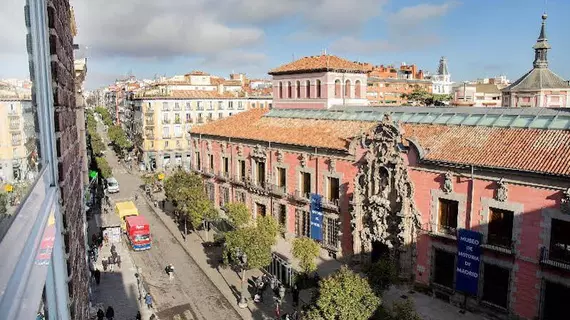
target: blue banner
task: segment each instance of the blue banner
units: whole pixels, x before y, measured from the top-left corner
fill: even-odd
[[[317,241],[322,241],[322,227],[323,223],[322,200],[322,196],[317,194],[311,194],[310,199],[310,212],[311,210],[310,219],[310,234],[311,238]]]
[[[480,263],[480,256],[481,233],[475,231],[463,229],[459,229],[458,232],[457,246],[458,250],[457,255],[456,280],[456,290],[471,295],[476,296],[478,291],[478,286]]]

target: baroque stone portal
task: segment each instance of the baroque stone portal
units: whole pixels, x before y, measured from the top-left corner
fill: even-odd
[[[390,116],[386,115],[381,123],[370,132],[364,134],[359,138],[361,146],[366,150],[359,164],[360,170],[356,177],[354,196],[354,209],[352,213],[352,225],[355,256],[367,257],[374,260],[373,247],[381,246],[387,248],[387,252],[381,254],[387,254],[396,262],[400,271],[400,276],[410,278],[413,274],[415,258],[415,236],[420,224],[420,218],[413,199],[414,189],[407,172],[407,167],[400,154],[398,143],[402,140],[399,125],[393,122]]]

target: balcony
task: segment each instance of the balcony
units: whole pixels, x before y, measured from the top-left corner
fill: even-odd
[[[20,123],[18,122],[11,121],[9,127],[10,131],[19,131],[20,129]]]
[[[20,146],[22,144],[22,140],[20,139],[12,139],[12,146]]]
[[[189,124],[187,123],[191,123],[194,121],[191,119],[187,119],[186,118],[185,123]]]
[[[164,107],[163,106],[162,111],[170,111],[170,108],[168,107]]]
[[[148,118],[145,122],[146,125],[149,126],[154,126],[154,121],[149,119]]]
[[[565,248],[561,247],[560,248],[554,247],[548,250],[546,247],[542,247],[540,251],[540,263],[543,265],[553,267],[564,270],[570,271],[570,251],[566,246]]]
[[[226,171],[221,171],[220,169],[216,175],[217,179],[223,181],[228,181],[230,178],[230,173]]]
[[[198,118],[197,121],[197,123],[201,123],[199,124],[204,123],[204,118]]]
[[[511,236],[507,236],[491,234],[488,234],[485,242],[481,246],[482,248],[510,255],[514,253],[514,244]]]
[[[196,110],[199,111],[204,111],[204,107],[202,106],[198,106]]]
[[[154,140],[155,138],[154,133],[150,132],[147,132],[145,135],[146,139],[149,139]]]
[[[231,180],[234,184],[241,185],[245,185],[246,177],[238,174],[235,174],[231,179]]]
[[[181,124],[181,119],[177,118],[179,119],[175,119],[174,123],[177,124]]]
[[[149,114],[153,114],[154,112],[154,108],[146,108],[145,111],[145,113]]]
[[[455,227],[448,226],[435,224],[431,223],[428,223],[423,225],[421,229],[431,235],[431,236],[438,237],[455,240],[456,238],[457,232],[457,228]]]
[[[322,200],[321,204],[324,209],[333,210],[331,211],[339,212],[340,210],[340,203],[339,199],[328,199],[323,197]]]
[[[185,110],[187,111],[191,111],[192,109],[191,110],[191,105],[186,104],[188,105],[185,106]]]
[[[205,176],[210,177],[214,177],[214,170],[208,167],[204,168],[203,167],[201,173]]]
[[[170,124],[170,120],[168,119],[162,119],[162,123],[165,124]]]
[[[276,184],[270,183],[268,183],[268,187],[270,192],[274,195],[279,196],[286,196],[287,194],[286,186],[280,186]]]
[[[182,110],[180,106],[179,105],[175,105],[173,110],[176,111],[181,111]]]
[[[296,189],[291,197],[295,200],[299,202],[308,203],[310,202],[310,192],[306,192],[301,190]]]
[[[169,134],[163,134],[162,137],[164,139],[170,139],[172,136]]]
[[[250,192],[255,193],[261,195],[267,195],[268,193],[267,183],[266,181],[254,179],[246,177],[245,182],[245,186]]]

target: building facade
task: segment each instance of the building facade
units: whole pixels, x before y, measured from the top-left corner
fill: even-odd
[[[268,73],[273,76],[273,96],[275,108],[297,108],[301,106],[314,109],[328,109],[334,106],[367,105],[368,101],[366,97],[367,65],[362,63],[353,62],[331,55],[325,55],[305,57],[274,69]]]
[[[429,80],[401,79],[395,78],[384,78],[368,77],[367,94],[367,98],[371,106],[372,105],[406,105],[409,101],[402,95],[408,94],[416,90],[421,90],[430,93],[432,92],[432,82]]]
[[[136,142],[137,158],[145,170],[166,170],[181,166],[188,168],[190,155],[189,150],[188,132],[194,126],[225,118],[250,109],[268,109],[272,107],[272,100],[270,96],[253,96],[249,97],[233,92],[190,90],[181,90],[163,91],[146,90],[141,91],[133,97],[134,123],[132,130],[133,135]]]
[[[469,84],[465,83],[460,85],[453,87],[451,105],[460,106],[490,107],[501,107],[501,92],[498,85],[492,84],[480,84],[482,83]]]
[[[546,31],[546,23],[547,15],[543,13],[541,30],[536,43],[533,47],[535,52],[535,56],[532,69],[520,78],[502,90],[502,106],[507,107],[549,107],[551,108],[570,107],[570,81],[565,80],[553,72],[548,67],[548,61],[547,54],[551,47],[547,40]]]
[[[373,262],[387,256],[397,263],[400,275],[424,290],[455,304],[462,303],[463,295],[455,290],[458,246],[457,232],[462,228],[478,232],[483,236],[480,269],[476,276],[477,295],[467,299],[469,309],[478,312],[489,312],[504,318],[515,316],[526,320],[561,313],[563,304],[557,299],[570,292],[570,257],[566,252],[570,222],[569,150],[565,146],[570,145],[570,117],[561,111],[472,108],[360,107],[337,106],[328,110],[314,110],[313,103],[299,100],[296,107],[248,111],[235,116],[192,128],[189,137],[191,170],[203,176],[208,195],[219,209],[229,202],[245,202],[254,216],[273,215],[284,227],[285,233],[274,250],[280,259],[296,264],[290,253],[290,238],[311,236],[310,198],[314,193],[322,197],[322,246],[319,274],[327,274],[323,268],[349,263]],[[504,145],[517,147],[505,150]]]
[[[451,75],[448,69],[447,60],[445,57],[441,57],[436,75],[431,76],[432,83],[432,92],[435,94],[444,94],[446,95],[451,94],[452,90],[453,83],[451,80]]]

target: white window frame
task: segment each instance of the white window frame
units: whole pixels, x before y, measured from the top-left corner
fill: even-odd
[[[0,241],[0,255],[2,259],[0,263],[0,314],[7,319],[31,319],[36,317],[45,284],[46,300],[45,306],[51,319],[69,319],[66,260],[63,244],[63,218],[58,207],[58,182],[57,155],[55,147],[55,134],[53,97],[49,40],[47,5],[46,0],[27,0],[26,5],[29,10],[29,23],[28,32],[32,38],[31,45],[32,53],[30,58],[34,65],[34,83],[39,124],[39,135],[42,169],[28,194],[16,212],[10,226]],[[50,260],[44,261],[37,259],[42,241],[48,236],[47,231],[55,227],[55,233]]]

